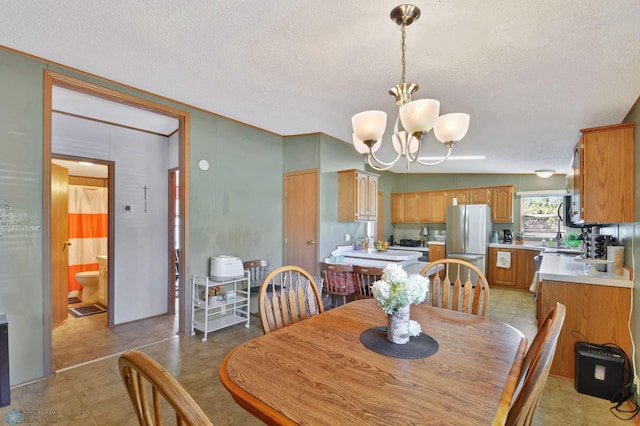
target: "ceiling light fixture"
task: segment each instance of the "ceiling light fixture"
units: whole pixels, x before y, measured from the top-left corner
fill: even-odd
[[[387,114],[382,111],[367,111],[356,114],[352,118],[353,132],[353,142],[356,150],[364,155],[365,159],[371,167],[377,170],[388,170],[404,155],[408,170],[411,163],[417,163],[427,166],[432,166],[442,163],[450,157],[454,145],[464,137],[468,130],[470,118],[468,114],[458,113],[446,114],[439,117],[440,101],[432,99],[423,99],[412,101],[411,95],[419,89],[418,83],[405,83],[406,68],[405,51],[406,27],[412,23],[420,17],[420,10],[417,6],[405,4],[395,7],[390,14],[392,20],[401,27],[402,41],[402,71],[400,83],[389,90],[389,94],[393,95],[399,108],[392,137],[393,146],[398,155],[392,162],[383,162],[375,156],[375,152],[380,148],[386,125]],[[448,148],[447,155],[433,162],[423,161],[419,156],[424,137],[432,128],[436,138]]]
[[[540,170],[535,170],[536,175],[541,178],[548,178],[552,176],[555,172],[555,170],[549,169],[538,169]]]

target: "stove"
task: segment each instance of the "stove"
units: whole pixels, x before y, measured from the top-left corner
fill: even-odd
[[[399,243],[398,244],[399,246],[410,247],[420,247],[422,244],[420,240],[406,239],[401,239]]]

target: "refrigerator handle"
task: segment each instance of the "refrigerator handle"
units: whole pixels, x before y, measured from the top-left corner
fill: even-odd
[[[467,208],[465,206],[464,211],[464,235],[463,248],[465,253],[467,252],[469,240],[469,212]]]

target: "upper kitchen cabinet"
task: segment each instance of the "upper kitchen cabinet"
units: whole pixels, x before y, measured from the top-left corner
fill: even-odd
[[[434,191],[430,193],[431,195],[431,209],[429,213],[429,218],[428,222],[433,223],[446,223],[446,208],[449,204],[447,201],[447,191]]]
[[[513,208],[514,186],[509,186],[491,187],[491,193],[492,191],[490,206],[491,206],[492,222],[495,223],[513,223]]]
[[[572,223],[617,223],[634,221],[634,175],[634,123],[623,124],[586,129],[582,129],[579,141],[575,148],[570,171],[567,176],[567,186],[572,198],[570,211]]]
[[[342,222],[373,221],[377,219],[378,179],[378,175],[354,169],[338,171],[338,220]]]
[[[447,191],[447,200],[446,205],[453,205],[453,200],[455,199],[457,204],[462,205],[466,204],[470,204],[469,201],[469,189],[452,189]]]
[[[390,197],[391,221],[393,223],[400,223],[404,222],[404,193],[392,193]]]
[[[413,223],[420,223],[420,197],[418,193],[404,193],[404,222]]]
[[[491,205],[492,203],[493,188],[474,188],[468,190],[469,195],[469,199],[468,204],[487,204]]]

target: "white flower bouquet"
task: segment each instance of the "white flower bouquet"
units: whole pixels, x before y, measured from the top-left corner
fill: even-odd
[[[417,304],[423,302],[427,294],[429,281],[427,278],[417,274],[409,276],[402,267],[394,263],[390,263],[384,268],[381,280],[375,282],[372,286],[372,292],[380,307],[384,312],[390,315],[397,313],[403,308],[407,308],[412,304]],[[420,335],[421,330],[420,324],[415,321],[411,320],[409,326],[409,335],[414,336]]]

